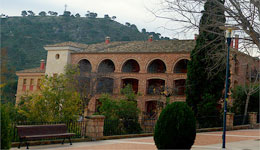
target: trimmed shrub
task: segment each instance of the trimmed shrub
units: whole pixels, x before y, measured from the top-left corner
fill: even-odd
[[[11,124],[10,122],[8,110],[7,111],[6,106],[2,105],[1,108],[1,149],[10,149],[11,145]]]
[[[194,143],[194,142],[196,135],[196,122],[194,114],[190,107],[184,102],[174,102],[174,103],[167,105],[165,109],[163,109],[156,124],[154,134],[154,140],[156,145],[158,149],[190,149]]]

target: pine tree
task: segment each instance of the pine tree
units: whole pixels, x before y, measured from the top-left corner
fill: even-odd
[[[217,63],[215,57],[212,57],[220,54],[225,56],[225,52],[224,50],[225,46],[225,42],[224,31],[219,28],[219,26],[223,26],[225,23],[224,9],[223,11],[216,2],[224,4],[224,0],[207,0],[204,6],[204,9],[202,17],[200,21],[199,32],[199,36],[197,37],[196,44],[195,48],[191,51],[191,60],[188,64],[188,69],[186,85],[186,99],[187,103],[191,106],[197,117],[206,116],[216,116],[220,113],[217,109],[218,103],[222,95],[222,91],[224,87],[225,75],[225,64],[217,64],[220,66],[215,67]],[[209,67],[214,74],[209,74]]]

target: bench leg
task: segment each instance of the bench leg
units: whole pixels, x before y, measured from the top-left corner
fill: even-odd
[[[65,138],[64,138],[62,142],[62,144],[64,144]]]
[[[18,146],[18,149],[20,149],[22,141],[20,138],[20,142]]]
[[[70,138],[69,136],[70,145],[72,145],[72,143]]]
[[[26,146],[28,150],[29,148],[29,144],[26,140]]]

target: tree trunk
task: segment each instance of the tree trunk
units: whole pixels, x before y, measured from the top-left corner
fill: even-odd
[[[247,113],[249,101],[250,99],[250,94],[248,93],[247,95],[245,107],[243,119],[242,125],[243,124],[245,123]]]

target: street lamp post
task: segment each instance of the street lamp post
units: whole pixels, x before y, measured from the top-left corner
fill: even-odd
[[[222,141],[223,139],[222,146],[222,150],[225,150],[226,132],[226,119],[227,107],[228,91],[229,86],[228,88],[229,83],[228,85],[229,69],[229,62],[230,46],[232,38],[232,32],[233,30],[237,30],[239,28],[233,27],[228,27],[226,26],[222,27],[224,26],[220,27],[221,29],[226,30],[227,48],[228,46],[227,55],[226,72],[225,89],[224,105],[224,109],[223,124],[223,130]]]

